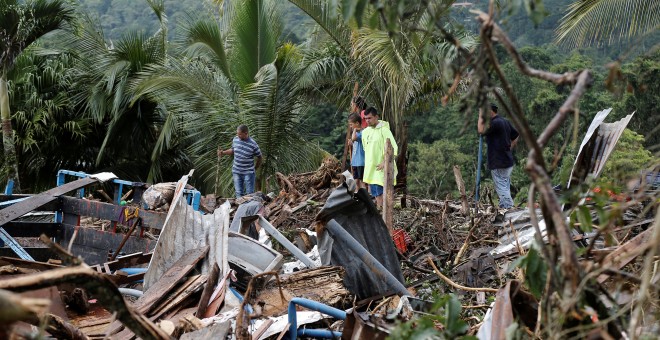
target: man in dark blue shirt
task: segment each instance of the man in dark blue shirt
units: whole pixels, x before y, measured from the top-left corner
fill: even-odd
[[[499,197],[499,208],[508,209],[513,206],[513,201],[510,191],[510,178],[514,163],[512,149],[517,142],[519,134],[509,121],[497,115],[498,108],[495,104],[491,104],[490,118],[490,125],[487,129],[481,109],[479,112],[478,129],[479,133],[486,136],[487,148],[488,167],[491,171],[495,185],[495,189]]]
[[[227,155],[234,155],[234,159],[232,168],[233,180],[237,198],[254,192],[256,176],[255,169],[254,158],[257,157],[256,169],[260,166],[262,159],[262,155],[259,146],[253,139],[249,137],[247,125],[240,125],[237,129],[237,133],[232,142],[232,148],[225,150],[218,149],[218,156]]]

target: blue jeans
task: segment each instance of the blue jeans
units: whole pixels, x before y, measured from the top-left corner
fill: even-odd
[[[494,181],[494,186],[499,198],[499,208],[510,209],[513,205],[513,200],[511,196],[510,189],[510,178],[513,167],[498,169],[491,169],[491,173]]]
[[[241,174],[233,173],[233,182],[234,182],[236,198],[249,194],[254,193],[255,189],[255,182],[256,176],[254,172],[247,174]]]

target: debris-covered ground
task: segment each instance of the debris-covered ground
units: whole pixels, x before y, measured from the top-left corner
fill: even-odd
[[[544,304],[543,289],[549,272],[538,247],[530,247],[535,234],[529,209],[521,208],[504,212],[482,205],[465,210],[460,202],[427,200],[397,195],[392,227],[385,224],[366,191],[355,191],[352,180],[342,177],[335,161],[327,160],[316,172],[287,176],[276,174],[280,191],[270,197],[255,194],[238,199],[203,197],[198,211],[185,195],[187,176],[167,189],[166,198],[145,210],[136,202],[125,206],[82,199],[79,206],[91,205],[87,210],[64,208],[63,222],[75,222],[63,237],[17,238],[19,245],[31,250],[39,243],[51,252],[46,262],[7,256],[0,257],[0,321],[4,338],[31,338],[43,332],[58,338],[112,338],[121,339],[274,338],[288,337],[406,338],[421,334],[444,337],[476,334],[480,339],[505,338],[507,333],[533,337],[538,328],[539,307]],[[573,234],[583,270],[603,287],[601,292],[593,292],[594,303],[572,310],[590,329],[611,334],[623,327],[613,320],[602,320],[603,310],[615,311],[632,302],[644,281],[652,284],[642,332],[657,332],[657,272],[648,282],[640,278],[645,259],[640,249],[649,244],[658,225],[652,217],[653,202],[620,204],[620,218],[607,233],[596,230]],[[93,261],[91,236],[103,241],[102,261]],[[115,220],[103,220],[101,210],[121,208]],[[25,203],[7,214],[20,216],[34,208]],[[252,203],[263,216],[240,215]],[[255,239],[247,236],[254,222],[262,231]],[[121,247],[145,247],[144,251],[134,252]],[[238,216],[239,232],[229,230]],[[22,202],[39,199],[38,194]]]

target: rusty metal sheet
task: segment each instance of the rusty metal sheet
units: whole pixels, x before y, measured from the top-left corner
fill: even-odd
[[[525,326],[531,329],[535,329],[538,311],[538,303],[532,295],[523,291],[521,282],[515,280],[511,280],[503,287],[498,290],[492,309],[489,309],[477,334],[478,339],[502,340],[507,339],[506,334],[506,330],[514,321],[514,316],[518,318]]]
[[[26,199],[1,210],[0,211],[0,226],[36,209],[56,199],[60,196],[90,184],[98,182],[98,180],[91,178],[83,178],[81,179],[67,183],[63,185],[30,197]]]
[[[185,187],[191,174],[182,177],[177,184],[174,196],[151,260],[148,271],[145,275],[145,290],[155,283],[186,251],[209,245],[210,249],[207,258],[202,261],[202,273],[207,273],[216,262],[221,269],[223,275],[230,269],[227,260],[228,254],[229,211],[231,206],[227,202],[210,214],[204,215],[186,203],[183,193]]]
[[[614,123],[602,123],[612,109],[610,108],[605,110],[598,112],[590,125],[584,138],[581,144],[573,167],[567,188],[582,182],[589,176],[597,177],[602,171],[608,159],[615,147],[624,130],[634,115],[634,112]]]
[[[371,340],[385,340],[390,334],[390,329],[380,326],[375,323],[370,321],[370,316],[366,313],[359,313],[353,310],[353,313],[346,314],[347,316],[341,339],[346,340],[373,339]],[[380,321],[381,325],[383,322],[381,319]]]

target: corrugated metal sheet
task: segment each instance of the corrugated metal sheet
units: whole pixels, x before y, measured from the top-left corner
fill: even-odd
[[[582,142],[571,173],[571,176],[567,185],[568,188],[582,182],[589,176],[598,177],[602,171],[604,166],[615,147],[617,142],[633,116],[634,112],[618,121],[613,123],[602,123],[612,109],[610,108],[605,110],[598,112],[592,122]]]
[[[580,146],[567,187],[574,186],[582,182],[590,175],[594,177],[599,176],[620,137],[635,112],[614,123],[604,123],[605,118],[613,110],[610,108],[605,110],[598,112],[592,121]],[[500,245],[489,252],[492,256],[516,250],[518,241],[522,248],[528,248],[534,240],[536,232],[530,222],[529,209],[517,211],[508,211],[501,222],[493,224],[500,227]],[[544,239],[548,236],[541,211],[537,209],[536,214],[539,219],[539,228]],[[510,222],[517,233],[517,239],[511,234]]]
[[[191,174],[182,177],[177,184],[173,200],[167,216],[147,272],[144,279],[144,285],[145,291],[153,284],[188,250],[210,245],[208,260],[202,261],[202,272],[206,273],[216,262],[222,270],[222,276],[229,268],[227,260],[228,245],[229,217],[230,204],[226,202],[212,214],[203,215],[198,211],[193,210],[192,206],[188,205],[183,197],[183,191]]]

